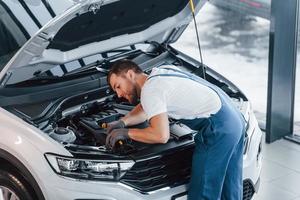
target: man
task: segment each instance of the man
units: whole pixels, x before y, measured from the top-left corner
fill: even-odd
[[[184,72],[173,66],[163,66],[159,68],[154,68],[149,76],[142,71],[134,62],[127,60],[122,60],[115,63],[112,67],[108,77],[108,82],[119,98],[125,98],[131,103],[136,104],[140,98],[140,103],[130,112],[118,121],[113,122],[108,125],[108,134],[106,142],[108,147],[113,147],[117,141],[124,140],[129,138],[136,141],[147,143],[166,143],[170,137],[169,128],[168,116],[179,120],[194,130],[198,131],[194,138],[195,142],[195,148],[193,156],[192,173],[188,194],[188,200],[201,200],[205,199],[214,200],[220,199],[229,200],[238,200],[242,199],[242,172],[244,125],[244,121],[240,113],[231,102],[230,98],[220,89],[206,81],[189,73]],[[145,121],[149,120],[149,127],[142,129],[128,129],[124,127],[137,124]]]

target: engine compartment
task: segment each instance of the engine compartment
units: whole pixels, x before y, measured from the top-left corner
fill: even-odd
[[[95,101],[87,103],[66,109],[61,114],[61,119],[58,120],[48,121],[48,123],[42,130],[55,140],[65,145],[70,144],[78,145],[97,146],[97,147],[102,146],[104,147],[106,138],[106,128],[103,127],[103,124],[111,122],[119,119],[123,116],[133,108],[133,106],[125,105],[122,107],[122,104],[115,103],[112,98],[101,101]],[[120,110],[118,107],[118,105],[123,108]]]
[[[123,155],[133,153],[151,146],[150,144],[146,144],[130,140],[118,142],[114,149],[106,149],[105,144],[107,135],[106,131],[105,124],[118,120],[132,110],[135,106],[112,96],[101,99],[86,103],[69,108],[61,112],[60,120],[55,119],[60,117],[54,115],[51,119],[43,122],[39,124],[40,128],[53,139],[67,147],[77,147],[83,149],[90,149],[87,147],[95,147],[103,152]],[[182,142],[187,140],[192,141],[195,131],[173,119],[169,119],[170,127],[170,141]],[[148,122],[146,121],[142,123],[128,128],[144,128],[148,126]]]
[[[87,67],[87,71],[83,72],[83,76],[75,74],[65,80],[59,79],[51,83],[52,79],[40,80],[39,79],[17,84],[3,91],[4,94],[15,95],[7,101],[1,103],[6,106],[7,110],[17,115],[24,120],[37,127],[52,138],[63,145],[74,154],[83,153],[89,156],[94,152],[115,155],[131,155],[135,154],[148,155],[141,150],[148,150],[149,154],[156,152],[155,148],[167,150],[171,148],[176,148],[186,144],[190,145],[193,144],[193,136],[195,132],[184,125],[173,119],[169,119],[170,131],[170,138],[167,144],[148,144],[131,141],[125,141],[120,145],[116,145],[116,149],[108,149],[105,147],[106,135],[106,130],[103,125],[119,119],[134,108],[134,106],[115,96],[108,86],[106,80],[106,74],[113,62],[124,58],[131,59],[139,65],[145,73],[149,73],[153,67],[158,67],[162,65],[169,64],[175,65],[185,71],[192,72],[201,77],[196,62],[185,55],[178,52],[171,48],[169,49],[154,45],[155,48],[147,52],[137,50],[122,52],[104,59],[91,64]],[[222,89],[232,98],[237,100],[236,105],[247,99],[237,88],[216,72],[207,67],[206,70],[206,80],[218,86]],[[128,128],[144,128],[149,124],[146,120],[144,123]],[[30,91],[25,94],[20,93],[24,87],[28,90],[30,86]]]

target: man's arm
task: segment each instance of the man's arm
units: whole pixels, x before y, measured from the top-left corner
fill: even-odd
[[[130,126],[134,125],[139,124],[147,120],[147,117],[141,105],[142,104],[138,104],[137,106],[126,115],[122,118],[121,119],[125,124],[126,126]]]
[[[169,128],[169,124],[168,117],[167,113],[161,113],[151,118],[150,121],[149,127],[148,127],[144,129],[129,129],[129,130],[128,134],[130,138],[136,141],[147,143],[167,143],[168,140],[170,136]]]

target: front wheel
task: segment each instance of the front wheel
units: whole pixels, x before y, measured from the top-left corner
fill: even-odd
[[[6,170],[0,169],[0,200],[34,200],[33,195],[32,197],[31,192],[29,189],[30,188],[26,181],[16,172],[10,170]]]

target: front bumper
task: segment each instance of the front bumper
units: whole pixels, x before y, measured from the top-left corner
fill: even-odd
[[[262,133],[258,125],[256,118],[255,118],[253,112],[252,114],[252,126],[253,128],[248,147],[247,152],[244,156],[243,161],[243,175],[244,185],[243,196],[243,200],[248,200],[252,199],[253,195],[258,192],[260,185],[260,177],[262,166],[262,142],[263,144],[262,137]],[[245,181],[247,181],[246,185]]]
[[[174,188],[166,188],[162,190],[155,191],[154,193],[142,194],[130,188],[125,185],[118,183],[97,182],[87,181],[83,181],[75,180],[59,177],[57,180],[51,183],[48,181],[49,184],[46,185],[46,196],[45,194],[47,200],[53,200],[57,199],[64,200],[82,200],[86,199],[93,200],[121,200],[125,199],[136,200],[170,200],[172,196],[183,193],[187,191],[186,185],[182,185]]]
[[[125,199],[136,200],[169,200],[173,198],[180,197],[179,199],[185,199],[186,196],[180,196],[186,194],[188,184],[181,185],[173,188],[165,188],[144,194],[124,184],[117,182],[96,181],[82,180],[76,180],[58,175],[53,172],[53,175],[43,181],[45,196],[47,200],[53,200],[57,199],[64,200],[82,200],[86,199],[93,200],[121,200]],[[262,155],[261,151],[262,141],[262,133],[258,126],[256,119],[255,118],[253,126],[254,126],[253,133],[251,136],[247,152],[244,156],[243,165],[244,195],[244,200],[251,200],[255,192],[257,192],[260,184],[260,175],[262,163]]]

